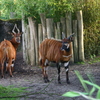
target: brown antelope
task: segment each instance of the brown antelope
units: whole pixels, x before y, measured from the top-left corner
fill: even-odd
[[[1,72],[1,76],[4,77],[3,73],[4,67],[4,63],[6,59],[6,55],[7,57],[6,53],[7,55],[6,51],[5,47],[6,49],[6,44],[4,42],[4,45],[1,41],[0,46],[0,66],[1,64],[0,68]]]
[[[12,61],[16,59],[16,50],[10,41],[3,39],[5,40],[1,42],[0,45],[0,49],[2,53],[2,54],[1,58],[2,56],[1,63],[2,67],[1,65],[1,72],[3,78],[4,76],[3,72],[4,66],[4,62],[7,61],[7,63],[6,70],[9,71],[10,76],[12,77]]]
[[[13,38],[9,41],[12,43],[16,50],[17,50],[18,46],[20,43],[21,38],[20,40],[22,32],[21,33],[17,26],[16,23],[12,31],[13,32],[7,32],[12,35]],[[17,30],[17,34],[15,31],[15,27]]]
[[[55,62],[57,66],[58,72],[58,83],[62,83],[60,81],[60,63],[63,63],[66,70],[66,81],[69,85],[70,81],[69,80],[68,73],[69,69],[68,69],[70,58],[71,60],[72,54],[72,47],[71,43],[73,40],[73,34],[71,35],[67,38],[62,39],[62,41],[60,41],[53,39],[46,39],[40,44],[39,49],[39,55],[40,65],[41,63],[44,78],[44,82],[49,82],[48,76],[46,70],[47,72],[47,67],[49,64],[49,62]]]
[[[21,39],[20,38],[21,38],[22,31],[21,33],[16,24],[15,24],[13,29],[12,32],[7,32],[12,35],[13,38],[10,41],[16,51],[17,50],[19,44],[20,44],[20,41]],[[15,62],[15,59],[16,57],[15,57],[12,59],[12,64],[11,64],[11,67],[13,72],[14,71],[14,62]],[[8,61],[6,62],[6,71],[7,71]],[[15,27],[17,29],[17,32],[15,32]],[[15,55],[15,56],[17,56]],[[13,51],[12,51],[13,52]],[[14,51],[15,52],[15,51]]]

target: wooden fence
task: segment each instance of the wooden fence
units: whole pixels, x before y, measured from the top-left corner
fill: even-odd
[[[23,43],[23,57],[24,61],[28,63],[29,64],[34,65],[38,65],[39,56],[38,53],[38,48],[40,43],[46,38],[52,38],[52,37],[56,39],[62,39],[62,32],[64,32],[66,36],[67,37],[73,33],[75,33],[73,45],[73,56],[71,60],[73,62],[85,61],[84,60],[84,51],[83,34],[83,22],[82,11],[78,11],[77,13],[76,11],[76,18],[77,18],[76,20],[72,20],[72,16],[71,12],[66,13],[66,16],[61,18],[60,17],[60,22],[54,23],[54,22],[53,18],[47,18],[46,19],[45,14],[40,14],[41,22],[42,23],[37,24],[35,20],[30,17],[28,19],[28,25],[26,25],[24,21],[24,17],[23,17],[22,21],[22,25],[23,37],[22,35]]]

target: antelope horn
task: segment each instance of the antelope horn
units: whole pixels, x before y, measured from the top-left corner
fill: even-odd
[[[16,28],[18,32],[19,34],[20,32],[20,30],[18,28],[16,23]]]
[[[14,32],[16,25],[15,23],[13,30],[11,31],[15,34],[16,34],[15,30]]]
[[[73,33],[72,36],[76,34],[74,33]]]
[[[71,37],[73,37],[75,33],[74,33],[67,38],[69,39]]]
[[[65,37],[65,35],[63,31],[62,33],[62,39],[66,38]]]

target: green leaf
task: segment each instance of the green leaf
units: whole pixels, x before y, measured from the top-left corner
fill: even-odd
[[[98,90],[97,94],[96,99],[100,99],[100,90]]]
[[[75,71],[75,73],[79,79],[83,87],[88,94],[89,92],[87,85],[84,83],[84,79],[83,78],[78,71]]]
[[[89,85],[93,86],[98,89],[100,89],[100,85],[99,87],[98,85],[85,80],[83,81]]]
[[[93,87],[90,92],[89,95],[92,96],[93,92],[97,89],[94,87]]]
[[[80,96],[80,94],[73,91],[69,91],[71,92],[67,92],[61,96],[70,97],[75,97]]]

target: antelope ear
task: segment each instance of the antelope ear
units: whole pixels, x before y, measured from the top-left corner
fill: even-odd
[[[66,38],[65,37],[65,35],[63,31],[62,33],[62,39]]]
[[[14,33],[10,32],[7,33],[12,35],[12,37],[14,37]]]
[[[20,32],[20,34],[23,34],[23,32]]]
[[[11,34],[11,32],[8,32],[8,34]]]
[[[76,33],[72,33],[72,36],[76,35],[74,34]]]

